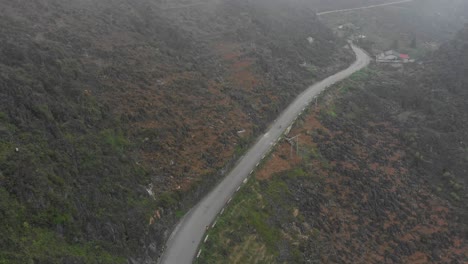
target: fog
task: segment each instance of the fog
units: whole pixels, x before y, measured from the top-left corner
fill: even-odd
[[[468,207],[468,0],[0,0],[0,263],[114,264],[263,263],[464,263],[468,258]]]

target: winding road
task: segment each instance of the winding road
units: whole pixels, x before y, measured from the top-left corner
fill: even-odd
[[[348,77],[355,72],[365,67],[369,64],[370,60],[369,56],[361,49],[353,45],[351,45],[356,55],[356,61],[346,69],[331,76],[311,86],[298,96],[269,128],[267,132],[259,138],[255,145],[244,155],[229,174],[207,195],[182,218],[167,241],[165,250],[158,263],[169,264],[181,264],[192,263],[193,259],[197,256],[199,243],[206,239],[204,235],[207,226],[211,225],[218,215],[243,183],[282,136],[311,102],[316,97],[329,86]]]

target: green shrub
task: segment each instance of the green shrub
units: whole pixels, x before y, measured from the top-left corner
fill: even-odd
[[[459,196],[459,195],[454,192],[451,192],[450,195],[455,201],[460,201],[461,200]]]
[[[178,200],[175,193],[170,192],[166,192],[164,193],[163,193],[157,198],[158,202],[157,201],[158,205],[164,208],[173,208],[178,204]]]
[[[0,121],[6,121],[8,117],[6,113],[0,111]]]
[[[301,168],[295,168],[294,170],[290,171],[287,175],[289,178],[294,179],[301,177],[307,176],[306,172]]]
[[[128,147],[130,145],[129,141],[125,138],[121,130],[116,132],[116,131],[109,129],[108,129],[101,131],[101,133],[100,134],[103,140],[107,145],[111,147],[111,149],[119,153],[123,152],[127,146]]]
[[[265,243],[270,248],[275,248],[276,244],[279,240],[281,236],[280,231],[268,222],[268,215],[264,212],[253,210],[249,211],[248,220],[249,224],[253,226],[258,233],[260,237]]]
[[[181,218],[184,216],[185,212],[181,210],[177,210],[175,213],[176,218],[180,219]]]

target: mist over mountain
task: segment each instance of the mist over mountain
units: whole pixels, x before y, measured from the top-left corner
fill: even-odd
[[[366,78],[353,79],[356,89],[334,99],[337,105],[360,117],[355,119],[324,107],[323,126],[363,142],[368,140],[352,133],[355,125],[382,140],[395,140],[406,156],[394,158],[413,176],[423,179],[429,195],[417,198],[430,204],[433,195],[447,213],[446,222],[438,238],[428,236],[416,242],[411,253],[428,254],[427,261],[466,261],[466,198],[467,142],[468,29],[461,26],[466,21],[467,1],[454,0],[447,4],[431,0],[420,9],[422,1],[354,13],[317,16],[317,12],[382,4],[384,0],[323,1],[239,0],[168,1],[158,0],[19,0],[0,3],[0,263],[155,263],[164,250],[164,246],[177,222],[222,179],[286,107],[308,86],[348,67],[356,59],[347,39],[366,34],[371,41],[355,41],[372,54],[391,48],[418,58],[417,62],[402,69],[372,64]],[[295,228],[288,227],[274,232],[278,240],[258,243],[266,252],[264,261],[298,263],[320,256],[331,262],[352,262],[352,258],[329,258],[329,252],[310,251],[315,242],[287,238]],[[337,138],[335,149],[326,133],[313,138],[325,141],[320,149],[330,165],[334,163],[347,147],[348,141]],[[256,233],[266,223],[279,228],[285,222],[281,216],[288,207],[262,214]],[[304,194],[297,184],[312,184],[307,178],[297,181],[285,179],[292,196],[284,195],[273,201],[302,199]],[[368,127],[366,111],[374,122],[389,122],[400,131],[390,136]],[[318,217],[314,200],[300,205],[305,210],[311,210],[302,223],[309,223]],[[337,33],[337,27],[345,23],[354,23],[359,29],[346,35]],[[242,241],[245,230],[239,230],[238,237],[225,245]],[[444,253],[445,259],[429,256],[436,249]],[[335,197],[336,193],[325,193],[319,202]],[[417,207],[418,218],[432,217],[421,213],[425,207]],[[292,169],[300,164],[300,159],[285,167]],[[360,164],[372,164],[371,159],[361,158]],[[371,152],[379,147],[371,144],[364,151]],[[358,192],[360,187],[352,186],[344,191]],[[297,242],[300,246],[297,252],[289,245]],[[321,226],[333,225],[324,218]],[[406,191],[417,192],[417,187],[411,186]],[[332,233],[323,233],[328,242]],[[403,208],[409,197],[402,197]],[[402,256],[393,262],[408,260]],[[262,188],[270,183],[260,181]],[[392,14],[401,14],[396,21]],[[290,163],[286,158],[280,164]],[[398,48],[392,46],[397,39]]]

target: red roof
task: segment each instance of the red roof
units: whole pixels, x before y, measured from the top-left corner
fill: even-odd
[[[403,59],[408,59],[411,57],[407,54],[400,54],[400,58]]]

